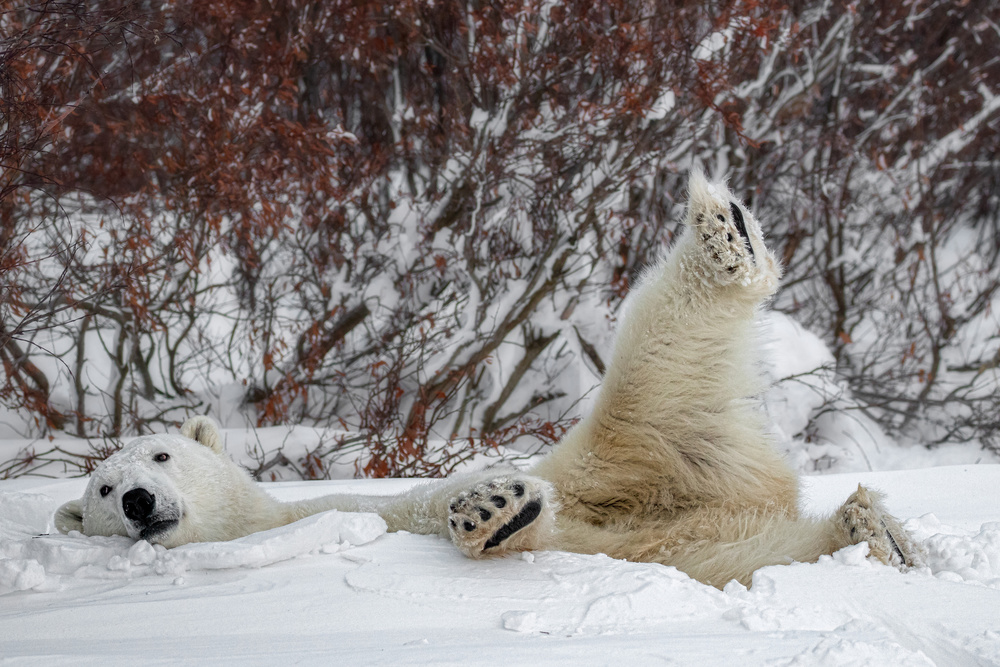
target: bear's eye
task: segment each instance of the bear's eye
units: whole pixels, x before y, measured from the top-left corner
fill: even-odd
[[[103,497],[107,496],[112,490],[112,486],[105,485],[100,488],[100,495]]]
[[[159,453],[154,456],[154,460],[157,462],[167,462],[170,458],[169,454],[165,453]]]

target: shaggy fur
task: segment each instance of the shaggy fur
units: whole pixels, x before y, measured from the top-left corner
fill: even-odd
[[[817,518],[799,516],[797,478],[773,449],[761,414],[752,398],[760,394],[753,327],[755,313],[777,289],[781,272],[752,214],[723,186],[709,183],[697,172],[690,181],[686,228],[673,247],[650,269],[628,299],[612,359],[592,413],[582,420],[547,457],[526,473],[496,469],[422,485],[398,497],[333,496],[297,503],[278,503],[257,488],[220,452],[217,429],[207,418],[196,418],[183,427],[183,435],[204,445],[214,461],[185,452],[195,446],[165,435],[139,438],[99,467],[83,500],[62,507],[56,519],[60,530],[147,537],[171,547],[188,541],[229,539],[328,509],[378,512],[391,529],[446,536],[467,556],[479,558],[532,549],[555,549],[672,565],[703,582],[720,587],[733,579],[748,585],[755,570],[766,565],[812,560],[848,545],[867,540],[873,557],[900,567],[916,564],[920,550],[884,507],[880,495],[861,486],[832,517]],[[121,493],[135,486],[138,469],[156,485],[164,502],[182,506],[176,526],[148,536],[120,512]],[[173,459],[194,461],[169,472],[147,463],[167,441],[176,449]],[[117,491],[109,502],[96,495],[113,471]]]

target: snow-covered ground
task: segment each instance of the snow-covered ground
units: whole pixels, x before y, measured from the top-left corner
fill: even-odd
[[[515,664],[880,665],[1000,665],[1000,466],[996,455],[968,442],[930,448],[887,438],[832,372],[830,353],[819,339],[782,314],[771,313],[763,323],[765,368],[772,384],[763,401],[778,447],[799,472],[825,475],[803,477],[803,507],[812,514],[832,511],[861,483],[886,491],[889,505],[928,550],[927,567],[906,573],[866,560],[866,545],[853,546],[815,564],[764,568],[749,590],[734,583],[722,591],[698,583],[672,568],[566,553],[540,552],[491,561],[469,561],[441,538],[387,532],[376,515],[328,513],[232,542],[193,544],[169,550],[123,539],[55,535],[51,516],[58,505],[81,495],[87,479],[14,478],[0,481],[0,664],[122,664],[126,663],[301,664]],[[249,469],[279,456],[295,462],[336,435],[327,429],[300,426],[253,429],[232,427],[222,430],[228,453]],[[64,458],[86,453],[92,443],[66,436],[28,441],[0,428],[0,461],[29,460],[25,473],[54,476],[79,474]],[[266,488],[284,501],[334,492],[393,493],[406,489],[417,480],[340,480],[267,483]],[[355,473],[352,458],[327,466],[326,474],[347,479]],[[289,472],[276,465],[267,475],[287,479]],[[490,463],[483,456],[467,465]]]
[[[0,481],[0,661],[4,664],[118,664],[129,663],[294,664],[513,664],[1000,665],[1000,465],[966,465],[891,472],[838,474],[804,479],[804,505],[809,512],[832,511],[860,481],[886,491],[890,507],[928,549],[928,567],[905,573],[865,560],[865,544],[849,548],[816,564],[769,567],[758,572],[749,590],[732,583],[724,592],[698,583],[669,567],[557,552],[538,552],[486,562],[465,559],[443,538],[386,533],[378,516],[329,513],[233,542],[189,545],[169,551],[124,539],[52,535],[51,514],[60,503],[81,495],[86,479]],[[284,500],[333,492],[393,493],[416,482],[400,480],[269,483],[266,488]]]

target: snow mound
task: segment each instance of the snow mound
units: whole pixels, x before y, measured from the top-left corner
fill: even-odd
[[[872,417],[864,403],[855,399],[845,381],[836,373],[834,356],[824,341],[790,317],[777,311],[767,311],[760,316],[762,351],[765,362],[762,369],[770,384],[764,396],[764,404],[776,443],[794,469],[807,474],[906,469],[985,462],[995,463],[1000,459],[977,443],[945,443],[929,448],[920,443],[898,442],[887,435]]]
[[[977,583],[996,590],[1000,590],[1000,522],[983,523],[977,530],[948,532],[934,514],[929,514],[909,521],[904,524],[924,544],[927,551],[927,566],[937,578],[956,582]]]

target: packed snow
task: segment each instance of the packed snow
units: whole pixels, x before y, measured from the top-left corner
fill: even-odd
[[[722,591],[698,583],[671,567],[559,552],[535,552],[489,561],[467,560],[444,538],[385,532],[385,523],[375,515],[330,512],[231,542],[192,544],[170,550],[129,539],[55,534],[51,517],[58,504],[80,496],[87,480],[0,480],[0,653],[7,664],[77,664],[197,662],[220,664],[330,663],[333,658],[349,664],[491,664],[512,659],[523,664],[962,665],[1000,665],[1000,465],[968,465],[891,472],[839,474],[804,478],[804,509],[816,513],[832,511],[859,482],[887,492],[889,505],[927,550],[927,566],[904,573],[866,559],[866,544],[848,548],[818,562],[760,569],[749,590],[733,582]],[[333,492],[396,493],[415,483],[412,479],[266,483],[276,498],[290,500]]]

